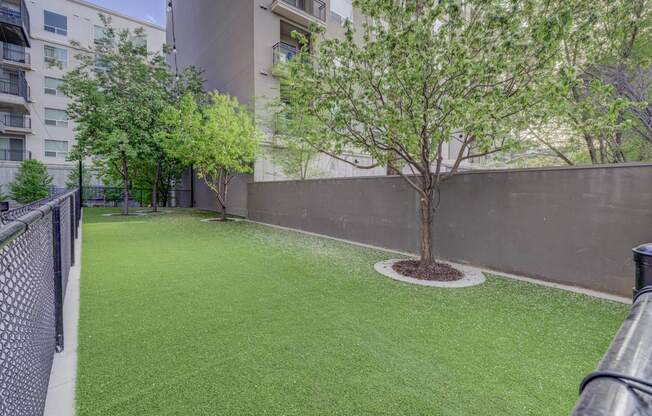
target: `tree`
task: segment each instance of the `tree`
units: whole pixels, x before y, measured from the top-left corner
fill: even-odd
[[[226,219],[226,213],[228,202],[228,185],[237,174],[251,173],[261,137],[261,133],[254,124],[251,114],[232,97],[213,92],[207,105],[200,107],[195,97],[187,92],[182,98],[178,108],[168,108],[165,118],[169,127],[168,129],[167,151],[195,168],[197,174],[215,194],[222,220]]]
[[[49,192],[53,179],[48,173],[46,166],[42,162],[35,160],[24,160],[20,166],[16,178],[10,185],[10,195],[12,199],[21,204],[27,204],[45,198],[49,197]]]
[[[348,21],[344,39],[325,39],[318,28],[314,28],[310,40],[295,34],[303,46],[298,57],[289,62],[285,87],[293,92],[293,110],[320,120],[319,135],[321,141],[312,144],[319,150],[353,166],[367,168],[338,156],[347,150],[363,151],[395,171],[418,193],[421,221],[420,268],[425,269],[433,266],[432,231],[442,183],[453,175],[464,161],[511,148],[514,144],[512,133],[526,125],[541,85],[550,75],[572,16],[563,1],[555,2],[535,0],[470,0],[462,2],[455,0],[354,0],[354,4],[367,18],[360,41],[354,40],[355,28]],[[444,166],[444,146],[453,136],[462,143],[459,152],[451,156],[452,167]]]
[[[544,117],[554,117],[554,124],[547,124],[552,129],[567,129],[567,142],[572,143],[571,152],[559,151],[558,155],[566,164],[570,161],[583,163],[585,158],[591,164],[608,163],[619,163],[646,158],[652,144],[652,69],[650,65],[652,37],[652,2],[647,0],[578,0],[569,3],[574,19],[568,35],[563,39],[561,60],[557,66],[558,89],[552,90],[558,97],[542,100]],[[580,150],[586,157],[576,154],[575,149]],[[574,160],[573,154],[580,156]]]
[[[71,155],[71,159],[82,160],[88,156],[101,157],[106,168],[110,169],[121,178],[123,190],[123,214],[128,215],[130,176],[130,167],[132,163],[153,158],[155,154],[152,148],[153,137],[161,128],[160,115],[169,103],[171,77],[163,55],[159,52],[151,54],[134,39],[144,34],[141,28],[132,33],[128,30],[116,32],[110,25],[110,20],[103,17],[105,25],[105,37],[90,48],[90,54],[83,53],[77,56],[80,65],[65,75],[62,89],[71,99],[68,108],[69,117],[77,123],[76,135],[77,143]]]
[[[314,165],[316,159],[319,155],[319,151],[311,143],[318,142],[318,137],[311,137],[317,130],[313,125],[319,121],[314,118],[291,109],[291,93],[287,99],[274,102],[269,106],[273,116],[273,129],[274,133],[272,146],[270,150],[270,155],[274,164],[280,167],[284,175],[290,178],[304,180],[311,176],[320,173]]]

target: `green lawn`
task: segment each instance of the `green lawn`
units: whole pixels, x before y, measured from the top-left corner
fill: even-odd
[[[594,369],[626,315],[628,306],[493,276],[480,286],[464,289],[439,289],[403,284],[380,276],[373,269],[374,262],[396,256],[382,252],[244,222],[223,224],[199,222],[210,214],[185,211],[146,217],[108,217],[100,215],[111,210],[84,209],[80,336],[77,399],[78,415],[519,415],[568,415],[575,403],[580,379]]]

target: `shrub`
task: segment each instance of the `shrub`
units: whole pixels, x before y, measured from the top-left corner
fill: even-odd
[[[21,204],[27,204],[49,196],[49,189],[52,183],[53,179],[48,173],[46,166],[42,162],[35,160],[26,160],[21,163],[17,176],[10,186],[10,195],[12,199]]]

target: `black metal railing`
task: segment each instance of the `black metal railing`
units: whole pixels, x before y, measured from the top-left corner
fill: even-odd
[[[63,326],[63,305],[70,269],[75,262],[74,241],[78,234],[80,211],[78,189],[61,195],[31,204],[2,214],[0,220],[0,283],[3,292],[0,298],[0,321],[2,328],[0,339],[0,415],[5,416],[38,416],[43,415],[54,354],[64,349]]]
[[[10,127],[24,129],[31,129],[31,118],[25,114],[15,113],[4,113],[0,112],[0,122],[6,127]]]
[[[649,414],[652,407],[652,245],[645,245],[634,249],[637,273],[633,304],[629,314],[616,335],[597,370],[586,377],[580,387],[580,397],[572,416],[617,415],[638,415]]]
[[[82,202],[85,207],[120,207],[124,204],[123,193],[123,188],[117,187],[84,187],[82,194]],[[158,200],[160,207],[180,208],[191,208],[191,197],[192,191],[184,189],[173,189],[166,192],[160,191]],[[129,188],[129,206],[133,208],[142,208],[151,206],[152,200],[152,189],[140,188]]]
[[[27,101],[29,101],[30,95],[30,91],[29,86],[26,80],[22,77],[16,80],[4,78],[0,78],[0,93],[8,94],[23,97]]]
[[[31,152],[22,150],[0,149],[0,161],[10,161],[21,162],[25,160],[29,160],[32,158]]]
[[[298,48],[293,45],[283,42],[279,42],[273,46],[273,64],[275,65],[281,63],[287,62],[293,59],[299,52]]]
[[[6,1],[0,1],[0,21],[13,25],[23,27],[28,35],[30,34],[30,19],[28,9],[25,0],[21,0],[19,8],[21,9],[17,9],[15,4],[11,4]]]
[[[326,20],[326,5],[324,1],[320,0],[281,0],[282,2],[302,11],[325,22]]]
[[[0,42],[0,49],[2,52],[2,59],[8,61],[25,64],[31,64],[30,54],[26,52],[25,47],[2,42]]]

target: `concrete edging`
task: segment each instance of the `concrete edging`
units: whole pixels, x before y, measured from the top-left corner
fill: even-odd
[[[464,276],[462,279],[454,281],[433,281],[423,280],[405,276],[393,270],[393,265],[403,259],[392,259],[379,262],[374,265],[374,269],[379,273],[394,280],[406,283],[424,286],[440,288],[463,288],[475,286],[483,283],[487,280],[481,270],[470,266],[446,262],[448,264],[462,272]]]
[[[77,370],[78,330],[80,299],[80,286],[83,216],[82,212],[80,223],[78,237],[75,242],[75,264],[70,269],[63,313],[64,317],[64,351],[54,356],[45,407],[44,416],[75,416],[75,398]]]

